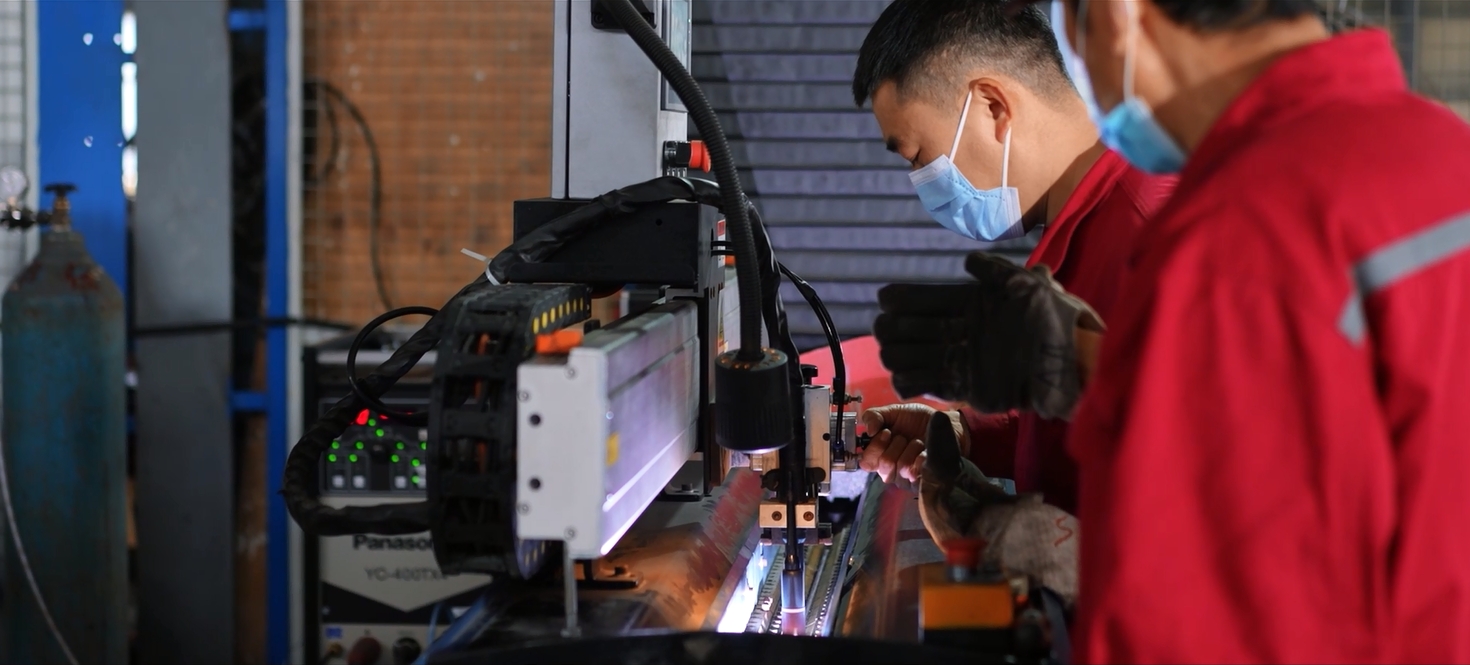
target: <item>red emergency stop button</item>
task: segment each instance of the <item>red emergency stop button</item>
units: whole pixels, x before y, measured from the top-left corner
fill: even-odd
[[[689,168],[705,172],[711,171],[712,162],[705,143],[700,140],[695,140],[690,142],[690,151]]]
[[[347,654],[346,661],[348,665],[376,665],[382,654],[382,645],[374,638],[365,636],[356,641]]]

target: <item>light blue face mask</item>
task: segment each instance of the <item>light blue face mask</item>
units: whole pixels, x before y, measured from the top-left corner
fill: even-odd
[[[1101,126],[1103,116],[1096,102],[1085,65],[1081,59],[1071,49],[1065,30],[1065,10],[1062,0],[1053,0],[1050,24],[1061,53],[1066,72],[1085,103],[1090,118],[1096,126]]]
[[[1177,143],[1159,125],[1147,103],[1135,95],[1134,84],[1136,65],[1135,59],[1138,35],[1137,9],[1133,2],[1125,2],[1130,13],[1128,41],[1125,49],[1123,102],[1099,118],[1098,104],[1091,88],[1085,65],[1077,53],[1085,51],[1084,30],[1088,0],[1079,3],[1076,34],[1077,52],[1072,52],[1064,38],[1064,20],[1060,14],[1061,2],[1054,2],[1053,27],[1068,70],[1088,106],[1090,115],[1098,127],[1102,142],[1140,170],[1155,174],[1172,174],[1181,171],[1186,161],[1186,155]]]
[[[927,165],[909,174],[921,202],[932,217],[945,228],[971,239],[990,242],[1020,237],[1025,235],[1017,188],[1007,187],[1011,132],[1008,128],[1004,142],[1001,188],[988,190],[977,190],[955,166],[950,155],[955,154],[962,136],[973,96],[973,91],[967,98],[951,149],[948,154],[940,156]]]

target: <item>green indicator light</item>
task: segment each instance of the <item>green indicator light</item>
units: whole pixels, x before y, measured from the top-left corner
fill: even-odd
[[[399,456],[395,454],[396,455],[392,455],[391,460],[393,463],[397,463],[401,461]]]
[[[374,419],[369,419],[368,421],[368,425],[372,427],[376,427],[376,420]]]
[[[363,450],[364,448],[364,443],[360,441],[359,441],[355,443],[355,448],[358,450]]]
[[[385,433],[383,429],[377,429],[375,432],[376,436],[380,437],[380,438],[384,436]]]
[[[335,450],[340,448],[340,442],[336,441],[332,441],[331,448]]]
[[[358,456],[356,454],[353,454],[349,455],[349,461],[355,464],[358,460]]]
[[[396,447],[399,450],[404,450],[405,448],[405,443],[403,442],[397,442]]]
[[[420,447],[423,450],[427,450],[427,443],[425,442],[421,442]]]
[[[338,459],[336,454],[329,454],[328,457],[329,462],[333,462],[333,463],[337,462],[337,458]]]
[[[412,482],[416,485],[421,483],[421,481],[420,477],[415,475],[411,477]]]
[[[411,460],[411,462],[412,466],[417,467],[420,465],[420,461],[415,458]]]

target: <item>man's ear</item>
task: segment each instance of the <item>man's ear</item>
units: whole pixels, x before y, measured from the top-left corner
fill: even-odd
[[[1010,130],[1013,119],[1014,104],[1017,100],[1008,93],[998,80],[986,77],[979,79],[972,83],[975,98],[972,104],[971,115],[979,115],[981,119],[992,125],[994,138],[997,142],[1003,142],[1007,131]]]

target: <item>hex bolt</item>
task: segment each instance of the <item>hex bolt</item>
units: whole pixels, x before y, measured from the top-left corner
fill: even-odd
[[[783,514],[779,511],[772,511],[772,521],[778,521],[782,520]]]
[[[811,511],[807,511],[803,513],[803,520],[809,522],[814,520],[816,515]]]

